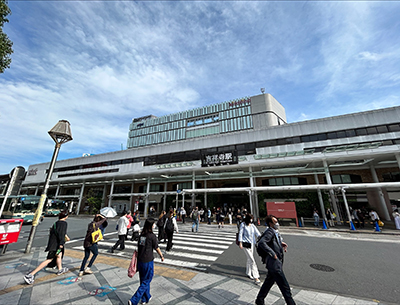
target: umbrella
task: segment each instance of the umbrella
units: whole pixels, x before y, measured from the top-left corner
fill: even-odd
[[[104,217],[111,218],[116,216],[117,214],[117,212],[113,209],[115,208],[109,207],[105,207],[100,210],[100,214],[104,216]]]

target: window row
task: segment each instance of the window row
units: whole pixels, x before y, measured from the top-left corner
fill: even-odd
[[[192,120],[188,120],[186,126],[189,127],[205,125],[206,124],[218,122],[219,118],[219,116],[218,114],[214,114],[214,115],[204,117],[200,117]]]

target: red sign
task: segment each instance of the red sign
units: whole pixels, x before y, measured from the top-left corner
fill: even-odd
[[[8,244],[17,242],[22,227],[23,221],[23,219],[1,219],[0,222],[0,245]]]
[[[296,209],[295,202],[266,202],[267,213],[273,215],[277,218],[295,218],[297,226],[298,226],[298,222]]]

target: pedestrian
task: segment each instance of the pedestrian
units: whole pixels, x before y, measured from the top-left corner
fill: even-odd
[[[212,214],[210,208],[208,208],[207,215],[207,222],[208,220],[207,224],[210,225],[211,225],[211,220]]]
[[[232,209],[230,208],[229,207],[228,212],[229,224],[232,225],[232,216],[233,212],[232,214]]]
[[[260,284],[259,273],[256,262],[254,258],[254,250],[257,239],[261,234],[260,233],[253,223],[254,218],[252,214],[247,214],[244,220],[241,224],[238,238],[239,244],[240,249],[244,250],[247,259],[246,266],[246,274],[248,278],[255,281],[256,284]]]
[[[360,228],[364,228],[365,224],[365,215],[362,211],[361,209],[357,209],[357,215],[360,221]]]
[[[166,239],[166,238],[164,230],[164,226],[166,218],[166,212],[163,210],[160,214],[156,226],[157,224],[158,230],[158,242],[162,242],[161,241],[163,238],[165,243]]]
[[[190,215],[190,216],[192,220],[192,232],[194,232],[194,228],[198,233],[198,229],[200,220],[200,214],[198,208],[199,207],[195,207],[192,211]]]
[[[139,239],[140,234],[141,230],[140,226],[138,221],[136,221],[133,226],[133,230],[132,234],[131,241],[138,241]]]
[[[369,213],[369,217],[370,216],[372,221],[374,222],[374,223],[375,228],[377,223],[379,227],[379,221],[380,219],[376,211],[372,209],[371,210]]]
[[[169,212],[165,222],[164,229],[168,241],[167,242],[166,251],[170,251],[173,245],[172,241],[173,239],[173,234],[175,230],[177,234],[178,233],[179,233],[177,224],[176,220],[173,216],[173,214],[174,212],[172,208]]]
[[[137,220],[140,224],[140,214],[138,210],[136,210],[133,215],[133,219],[135,223]]]
[[[24,276],[25,282],[30,285],[34,283],[35,274],[37,273],[45,267],[56,257],[58,270],[57,276],[69,271],[68,267],[62,267],[62,250],[65,244],[68,226],[66,221],[68,217],[67,212],[61,212],[58,216],[59,220],[53,224],[51,228],[47,246],[45,250],[48,254],[46,260],[41,263],[38,267],[29,273]]]
[[[354,209],[352,212],[352,220],[357,223],[356,226],[356,228],[360,228],[360,220],[358,216],[357,209]]]
[[[204,210],[202,207],[199,212],[200,214],[200,222],[204,222]]]
[[[182,205],[181,211],[181,215],[182,223],[185,224],[186,211],[184,207]]]
[[[395,225],[397,230],[400,230],[400,214],[398,210],[399,209],[395,209],[392,214],[392,215],[394,219]]]
[[[92,274],[91,267],[98,255],[98,246],[97,242],[93,243],[92,233],[99,229],[102,224],[106,221],[106,218],[100,214],[98,214],[94,217],[93,221],[89,223],[86,235],[83,243],[85,255],[82,261],[80,269],[78,276],[80,277],[84,274]],[[92,257],[86,269],[85,267],[90,255],[92,252]]]
[[[153,249],[157,252],[161,259],[161,261],[164,261],[164,257],[158,245],[157,238],[153,232],[155,226],[153,218],[148,218],[145,222],[142,233],[139,238],[138,245],[137,268],[139,275],[140,285],[134,294],[128,302],[128,305],[137,305],[140,301],[142,305],[143,304],[147,304],[151,299],[150,288],[150,284],[152,280],[154,273],[154,254]]]
[[[100,229],[103,237],[104,237],[105,232],[105,228],[108,226],[108,222],[106,219],[101,225],[99,229]]]
[[[243,219],[242,216],[240,209],[237,209],[236,216],[236,221],[238,230],[240,229],[240,225]]]
[[[115,245],[111,247],[111,253],[114,253],[114,250],[119,246],[121,251],[125,249],[125,241],[127,232],[127,228],[129,221],[127,217],[127,214],[126,214],[121,217],[120,218],[117,225],[118,229],[118,240],[115,244]]]
[[[263,263],[265,263],[268,270],[267,276],[259,292],[255,301],[256,305],[265,305],[265,299],[274,283],[277,284],[286,302],[286,304],[295,305],[295,301],[293,300],[290,287],[283,271],[283,258],[284,254],[287,250],[288,245],[281,240],[278,230],[279,226],[278,220],[272,215],[268,215],[266,218],[266,222],[269,226],[262,235],[258,243],[258,247],[268,254],[262,258]]]
[[[223,209],[219,208],[218,207],[216,214],[216,215],[218,226],[219,229],[221,227],[224,228],[224,219],[225,217]]]
[[[334,217],[329,207],[326,212],[326,217],[328,221],[328,223],[330,227],[334,227]]]
[[[314,209],[313,218],[314,216],[314,225],[315,227],[319,227],[319,215],[317,209]]]
[[[133,217],[131,215],[131,211],[128,211],[126,214],[126,216],[129,222],[128,223],[127,227],[126,240],[130,239],[129,238],[129,231],[133,224],[134,225],[135,223]]]

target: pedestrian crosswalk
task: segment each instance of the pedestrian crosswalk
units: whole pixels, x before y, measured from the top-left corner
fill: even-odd
[[[164,263],[156,254],[154,262],[177,267],[181,267],[204,271],[224,253],[235,241],[236,226],[226,226],[220,229],[215,225],[200,227],[199,232],[192,232],[189,224],[179,226],[179,233],[174,233],[173,238],[173,246],[171,251],[166,252],[166,243],[160,243],[159,246],[165,257]],[[125,250],[115,250],[113,254],[110,251],[111,247],[115,244],[118,239],[116,233],[108,233],[102,241],[98,243],[99,253],[121,257],[131,258],[132,254],[137,248],[137,242],[129,240],[125,241]],[[83,245],[73,244],[72,249],[83,251]]]

